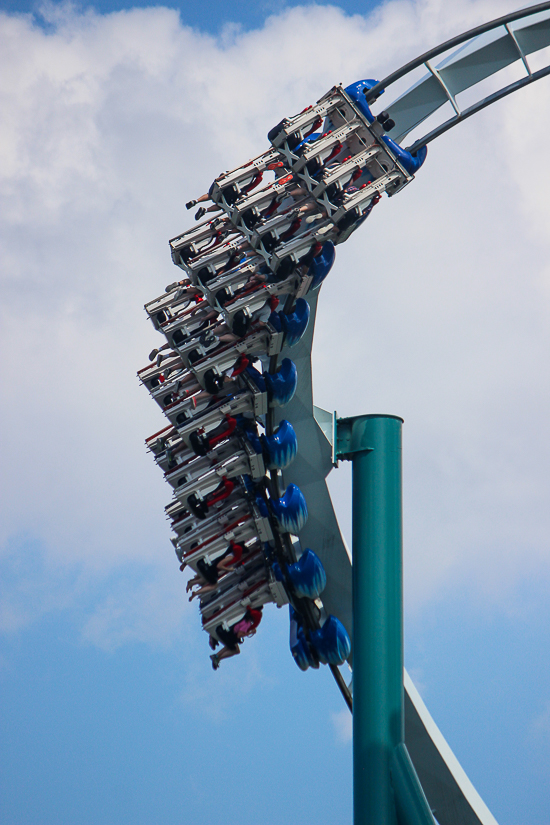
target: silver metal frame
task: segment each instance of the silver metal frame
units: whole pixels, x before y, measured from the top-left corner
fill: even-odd
[[[387,133],[400,144],[418,126],[448,101],[456,114],[420,137],[405,148],[413,153],[461,122],[495,102],[541,78],[550,75],[550,64],[533,73],[528,61],[528,55],[550,45],[550,15],[548,19],[548,36],[529,51],[522,47],[517,35],[524,27],[511,27],[515,21],[528,21],[530,17],[550,10],[550,2],[544,2],[509,14],[464,33],[419,56],[383,79],[365,94],[368,104],[373,103],[381,93],[406,76],[422,66],[436,80],[445,97],[431,103],[426,99],[426,111],[416,121],[412,120],[404,126],[399,124]],[[443,75],[452,71],[452,59],[456,54],[457,60],[469,42],[475,47],[476,38],[480,39],[478,49],[473,49],[466,57],[480,53],[480,62],[472,73],[471,82],[461,88],[459,93],[474,86],[503,68],[520,61],[526,73],[525,77],[508,84],[464,109],[460,108],[456,96]],[[502,44],[512,45],[515,56],[512,60],[503,47],[499,68],[490,64],[495,59],[488,60],[485,73],[478,68],[484,63],[480,52],[489,45],[481,36],[501,28],[507,33]],[[392,110],[399,101],[403,102],[424,80],[412,85],[407,91],[385,108],[392,118]],[[434,60],[455,47],[462,47],[446,59],[441,67],[434,66]],[[535,27],[539,21],[544,28],[544,20],[533,22]]]

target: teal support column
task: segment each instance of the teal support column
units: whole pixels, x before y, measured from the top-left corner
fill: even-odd
[[[337,456],[352,460],[353,552],[353,754],[354,776],[354,825],[398,825],[391,778],[393,750],[404,741],[402,529],[401,433],[403,420],[394,416],[366,415],[337,421]]]
[[[404,742],[402,499],[402,419],[396,416],[382,415],[365,415],[337,420],[335,457],[352,461],[353,569],[353,751],[354,825],[436,825]]]

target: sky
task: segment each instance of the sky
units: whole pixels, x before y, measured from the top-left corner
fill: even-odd
[[[70,4],[76,9],[82,10],[92,8],[96,11],[105,14],[116,11],[139,8],[165,8],[180,10],[182,24],[217,36],[226,27],[235,27],[242,31],[249,31],[263,27],[266,18],[296,7],[317,7],[336,6],[347,13],[364,15],[381,4],[375,0],[348,0],[340,5],[327,2],[314,2],[301,3],[294,0],[206,0],[200,3],[185,0],[170,3],[124,0],[117,2],[110,0],[101,0],[91,3],[84,2]],[[0,9],[14,13],[33,13],[39,26],[48,27],[50,15],[41,13],[46,8],[43,3],[32,0],[1,0]]]
[[[287,612],[268,608],[259,634],[214,674],[195,605],[187,602],[163,511],[170,493],[142,442],[162,426],[162,415],[134,377],[159,339],[141,308],[176,276],[166,242],[191,224],[184,203],[207,189],[214,176],[263,151],[270,127],[314,102],[335,83],[381,76],[455,34],[519,7],[506,0],[390,0],[382,4],[216,3],[173,6],[102,3],[92,6],[8,2],[0,15],[0,230],[2,286],[0,600],[1,659],[0,814],[5,825],[176,825],[180,823],[246,825],[298,821],[304,825],[351,822],[351,720],[326,668],[301,674],[289,654]],[[546,149],[550,123],[550,79],[545,79],[478,114],[434,142],[416,180],[393,200],[383,199],[366,224],[341,248],[320,296],[313,362],[316,404],[344,416],[377,411],[404,417],[404,492],[406,664],[430,712],[500,825],[548,825],[550,786],[550,552],[550,404],[548,358],[550,339],[550,177]],[[331,487],[343,530],[350,537],[349,472],[343,465],[331,475]]]

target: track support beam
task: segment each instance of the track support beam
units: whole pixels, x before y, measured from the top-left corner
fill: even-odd
[[[403,627],[402,499],[401,439],[402,418],[388,415],[365,415],[336,421],[336,458],[352,461],[353,555],[353,723],[354,825],[434,825],[434,820],[404,744]]]

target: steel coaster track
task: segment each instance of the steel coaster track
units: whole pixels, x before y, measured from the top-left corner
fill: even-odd
[[[464,120],[510,94],[550,74],[550,64],[533,72],[529,64],[529,55],[550,45],[550,16],[543,13],[550,11],[550,2],[545,2],[503,16],[459,35],[426,52],[390,74],[367,91],[365,96],[368,103],[373,103],[384,92],[391,92],[392,86],[409,75],[413,76],[416,69],[424,67],[428,73],[426,79],[438,83],[443,98],[431,108],[428,94],[423,101],[427,106],[425,113],[415,123],[414,116],[404,131],[398,126],[388,133],[400,144],[409,132],[439,108],[442,102],[449,102],[454,110],[455,115],[415,140],[407,149],[413,153]],[[512,82],[461,110],[456,98],[457,93],[468,89],[513,63],[522,64],[526,74],[522,79]],[[409,89],[395,101],[386,107],[392,118],[397,107],[403,108],[407,98],[417,97],[419,82]],[[500,37],[494,41],[482,35],[497,35],[500,28]],[[445,55],[439,67],[434,65],[435,61]]]

